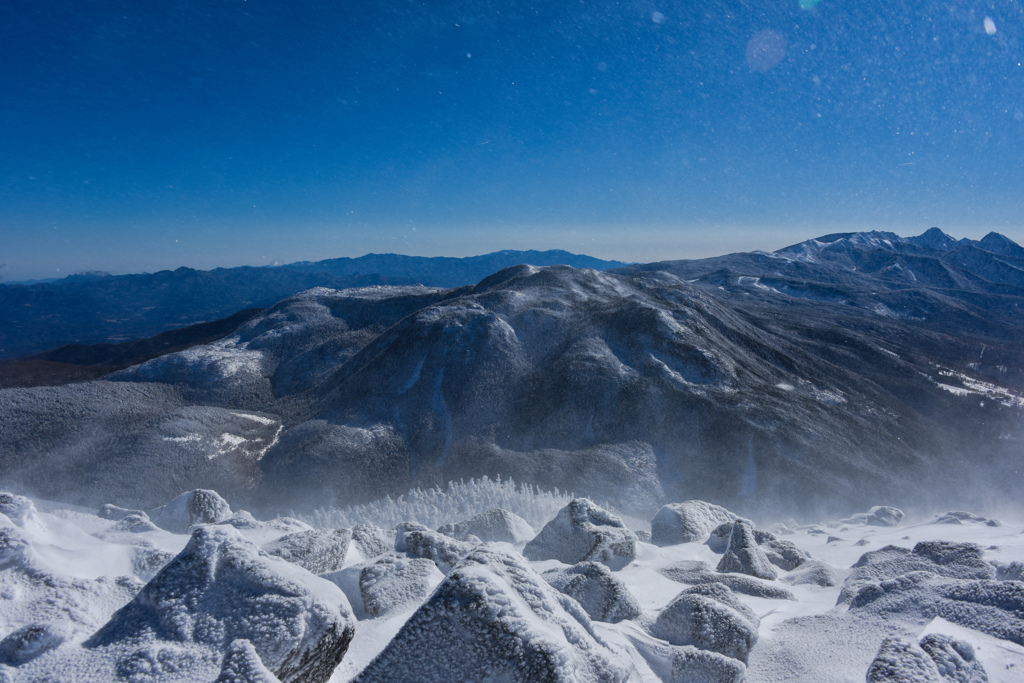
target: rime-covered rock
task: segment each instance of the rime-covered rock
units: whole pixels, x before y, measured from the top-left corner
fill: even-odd
[[[870,666],[866,675],[866,683],[940,683],[942,679],[934,662],[923,649],[913,643],[898,637],[891,637],[884,640]]]
[[[186,533],[193,526],[201,524],[213,524],[226,521],[233,515],[229,505],[216,491],[204,489],[196,489],[180,495],[169,503],[149,512],[149,517],[157,526],[173,533]]]
[[[897,637],[887,638],[882,644],[877,655],[870,665],[866,678],[869,683],[988,683],[988,677],[981,663],[976,659],[974,649],[970,644],[942,634],[931,634],[924,637],[918,645]]]
[[[481,681],[498,680],[520,683],[537,681],[564,682],[585,681],[599,683],[625,680],[629,663],[609,647],[594,630],[590,620],[576,602],[547,585],[521,556],[486,545],[476,548],[447,577],[378,656],[354,679],[360,683],[406,682],[412,678],[424,681]]]
[[[811,560],[798,567],[779,580],[791,585],[814,585],[824,587],[832,587],[838,585],[839,577],[834,568],[823,562],[816,560]]]
[[[1005,581],[1009,580],[1024,581],[1024,562],[1017,561],[1013,561],[1009,563],[992,563],[996,570],[996,579]]]
[[[774,599],[796,600],[795,595],[790,590],[775,583],[742,574],[720,573],[713,570],[710,565],[702,561],[680,561],[658,570],[660,574],[672,580],[692,585],[701,585],[715,583],[720,583],[725,585],[736,592],[761,598]]]
[[[939,616],[954,623],[986,633],[1024,646],[1024,583],[1012,581],[951,579],[924,571],[916,571],[876,583],[864,584],[850,601],[850,611],[918,622]]]
[[[666,683],[741,683],[745,680],[746,668],[745,664],[734,658],[692,646],[673,646],[672,651],[670,672],[662,679]]]
[[[680,503],[669,504],[662,507],[652,520],[651,527],[652,543],[659,546],[665,546],[695,542],[703,542],[716,527],[736,520],[737,516],[721,506],[698,500],[691,500]]]
[[[966,642],[944,634],[929,634],[920,641],[920,646],[929,656],[935,664],[943,681],[951,683],[988,683],[988,677],[981,663],[976,658],[973,646]]]
[[[692,645],[702,649],[720,653],[746,663],[750,651],[758,639],[759,621],[752,611],[737,600],[723,584],[693,587],[680,593],[660,612],[651,627],[651,634],[674,645]]]
[[[352,540],[354,548],[361,554],[364,559],[370,559],[394,551],[397,533],[395,529],[386,529],[370,524],[360,524],[353,527],[352,532]]]
[[[910,572],[925,571],[946,577],[962,579],[992,579],[996,577],[996,568],[984,560],[982,548],[974,543],[953,543],[942,541],[929,541],[916,544],[913,550],[891,545],[863,554],[853,566],[844,583],[839,600],[845,602],[858,592],[863,585],[901,576]]]
[[[383,556],[360,570],[358,584],[363,610],[368,617],[380,617],[399,611],[415,604],[421,604],[439,582],[437,577],[441,576],[437,567],[431,560],[420,558],[402,558],[393,556]]]
[[[471,535],[458,540],[430,529],[424,525],[413,522],[405,522],[396,526],[396,535],[394,550],[415,558],[425,558],[433,561],[442,572],[447,573],[481,541]]]
[[[117,643],[163,641],[201,644],[224,650],[236,639],[249,639],[262,661],[281,681],[326,681],[346,651],[355,629],[345,596],[336,586],[286,561],[268,555],[230,526],[198,526],[184,550],[86,642],[87,647],[100,647]]]
[[[991,519],[965,511],[949,511],[933,520],[931,524],[941,524],[962,525],[966,523],[983,524],[990,526],[1003,526],[997,520]]]
[[[625,564],[635,558],[637,537],[619,518],[585,498],[576,498],[564,507],[523,550],[524,557],[532,561],[555,559],[567,564],[575,564],[585,561],[598,561],[616,566]]]
[[[755,529],[754,533],[755,539],[769,561],[777,567],[786,571],[792,571],[812,559],[809,553],[801,549],[790,541],[779,539],[773,534]]]
[[[0,514],[6,515],[9,520],[19,527],[23,527],[28,520],[35,516],[36,512],[36,508],[30,499],[26,497],[6,492],[0,492]]]
[[[278,678],[264,666],[251,642],[244,639],[239,639],[231,642],[225,655],[219,676],[214,683],[281,683]]]
[[[741,573],[767,580],[773,580],[777,577],[777,573],[765,553],[757,543],[754,531],[750,524],[742,519],[733,523],[733,527],[728,546],[717,567],[717,571],[722,572]]]
[[[17,667],[49,651],[59,647],[74,634],[68,624],[60,622],[51,622],[43,624],[32,624],[19,628],[0,640],[0,664],[4,664]]]
[[[866,523],[873,526],[892,527],[897,526],[905,516],[904,512],[897,508],[889,506],[876,506],[869,509]]]
[[[96,515],[104,519],[116,521],[120,520],[129,515],[134,514],[146,514],[144,511],[140,510],[121,507],[113,504],[108,503],[101,506]]]
[[[452,537],[475,536],[485,542],[505,542],[515,544],[528,541],[535,536],[535,532],[528,522],[514,513],[500,508],[496,508],[482,513],[468,520],[454,524],[447,524],[437,529],[439,532]]]
[[[627,619],[633,619],[640,615],[642,610],[638,602],[623,582],[615,576],[607,566],[598,562],[583,562],[565,570],[552,570],[541,575],[550,585],[579,602],[592,620],[615,623]]]
[[[269,554],[296,564],[314,574],[321,574],[335,571],[341,568],[345,561],[351,539],[351,532],[347,529],[315,529],[285,535],[263,546],[264,550]]]

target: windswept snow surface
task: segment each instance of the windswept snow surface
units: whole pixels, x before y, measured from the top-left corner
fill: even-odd
[[[303,615],[290,609],[310,595],[353,627],[354,636],[329,681],[394,680],[448,683],[457,680],[526,680],[537,672],[559,681],[702,682],[862,682],[887,639],[900,639],[911,651],[931,646],[940,665],[953,666],[964,642],[992,683],[1020,682],[1024,666],[1024,582],[1017,580],[1024,558],[1024,518],[993,519],[961,510],[923,518],[880,506],[840,521],[776,524],[770,533],[741,521],[742,546],[763,550],[779,574],[776,581],[716,570],[725,549],[717,538],[657,546],[637,539],[633,558],[626,563],[569,565],[554,559],[526,560],[520,543],[483,543],[464,535],[458,543],[465,557],[424,554],[399,533],[377,527],[312,530],[294,519],[260,521],[243,511],[218,510],[213,525],[197,520],[188,534],[168,532],[153,524],[145,513],[111,505],[98,512],[0,493],[0,680],[171,681],[269,681],[290,676],[286,651],[266,640],[260,623],[302,621]],[[311,564],[307,549],[319,551],[327,538],[343,545],[327,565]],[[450,538],[411,522],[402,527],[438,541]],[[259,546],[289,548],[293,562],[266,554]],[[295,562],[333,570],[318,578]],[[739,590],[743,581],[778,590]],[[297,644],[314,634],[293,629]],[[209,596],[226,589],[227,603]],[[588,517],[604,517],[590,503]]]

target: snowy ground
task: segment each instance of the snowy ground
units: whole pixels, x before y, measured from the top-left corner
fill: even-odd
[[[106,520],[90,510],[37,500],[33,510],[12,497],[0,500],[0,628],[0,681],[38,680],[48,674],[64,681],[76,663],[94,668],[90,680],[101,680],[109,674],[90,657],[79,656],[84,644],[190,543],[190,534],[172,533],[155,526],[144,514]],[[987,562],[1003,567],[1024,560],[1024,519],[1001,519],[998,527],[981,518],[939,525],[934,519],[908,519],[893,528],[846,522],[768,527],[782,540],[789,541],[834,571],[835,586],[793,583],[791,573],[777,568],[778,578],[768,584],[790,591],[796,600],[734,595],[760,618],[757,642],[749,654],[747,681],[862,681],[884,638],[897,635],[915,643],[929,633],[946,633],[972,645],[991,682],[1024,681],[1024,632],[1014,642],[919,612],[855,613],[840,598],[845,578],[864,553],[892,546],[910,549],[923,540],[979,544]],[[331,581],[350,598],[340,612],[351,617],[356,632],[343,659],[328,679],[339,683],[355,678],[393,639],[457,563],[443,553],[465,554],[476,541],[448,550],[432,550],[435,567],[411,550],[386,554],[418,572],[416,580],[395,585],[404,592],[395,609],[373,611],[359,596],[359,569],[372,564],[374,551],[348,534],[342,562],[311,582]],[[694,542],[662,547],[639,541],[632,561],[608,563],[642,609],[641,616],[616,623],[593,621],[593,636],[621,655],[630,681],[665,680],[653,654],[666,644],[651,634],[651,625],[659,613],[688,585],[667,577],[662,571],[684,562],[706,562],[713,570],[723,556],[707,543]],[[266,549],[284,536],[312,529],[299,520],[254,521],[244,513],[219,511],[218,527],[233,526],[242,537]],[[144,678],[118,664],[108,670],[115,680],[213,680],[220,670],[216,654],[204,649],[208,661],[189,673],[179,667],[152,668]],[[46,625],[45,635],[29,646],[19,645],[12,634],[32,625]],[[538,574],[571,566],[553,558],[528,563]],[[493,542],[487,547],[521,556],[526,543]],[[244,680],[277,680],[252,675]],[[267,566],[276,567],[284,560],[272,559]],[[412,670],[407,680],[418,680]]]

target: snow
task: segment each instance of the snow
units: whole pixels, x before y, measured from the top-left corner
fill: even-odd
[[[779,576],[775,581],[716,571],[726,547],[708,540],[659,546],[636,540],[628,562],[567,564],[559,559],[527,560],[518,551],[523,541],[486,544],[454,538],[410,522],[399,533],[372,525],[315,531],[295,519],[260,521],[241,510],[213,524],[194,524],[192,537],[155,528],[143,512],[108,504],[100,513],[4,494],[0,508],[0,681],[62,680],[261,681],[288,680],[285,651],[313,641],[333,622],[352,638],[339,664],[320,667],[319,680],[516,680],[519,675],[559,680],[684,681],[863,681],[887,638],[926,658],[939,670],[966,672],[968,645],[991,682],[1018,681],[1024,666],[1024,584],[1018,580],[1024,557],[1024,521],[1008,513],[1003,523],[963,510],[922,518],[880,505],[841,521],[773,526],[774,534],[729,521],[729,532],[741,528],[740,546],[762,550]],[[331,571],[318,578],[293,562],[310,563],[299,551],[329,549]],[[501,655],[504,629],[523,642],[523,652],[546,653],[539,660]],[[607,522],[593,527],[619,529],[608,510],[578,506]],[[484,510],[475,528],[482,532],[506,517]],[[266,554],[257,545],[289,547],[292,562]],[[445,531],[464,532],[476,515],[468,515]],[[967,645],[926,637],[941,633]],[[186,500],[166,507],[187,513]],[[143,571],[142,557],[156,563]]]

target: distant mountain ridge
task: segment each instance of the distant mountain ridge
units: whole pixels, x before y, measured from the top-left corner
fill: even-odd
[[[173,329],[226,317],[242,309],[268,307],[293,294],[318,286],[340,289],[365,286],[415,284],[447,288],[474,283],[501,268],[536,261],[536,265],[560,264],[602,270],[627,264],[557,251],[503,251],[480,256],[463,258],[413,257],[390,254],[371,254],[358,258],[296,263],[277,267],[254,267],[220,268],[206,271],[184,268],[154,273],[113,276],[97,273],[78,274],[57,281],[28,285],[0,284],[0,358],[21,357],[73,343],[82,344],[113,343],[144,338]]]
[[[785,500],[788,509],[863,508],[865,500],[924,505],[932,494],[967,507],[998,495],[1018,495],[1020,443],[1024,438],[1024,296],[1013,242],[986,237],[993,251],[933,232],[911,239],[878,232],[828,236],[772,253],[740,253],[709,259],[641,264],[600,272],[563,266],[513,266],[464,287],[379,286],[340,290],[320,286],[291,296],[256,315],[225,337],[133,365],[97,382],[0,391],[0,470],[49,497],[95,503],[113,492],[140,507],[190,488],[211,487],[248,506],[276,510],[353,503],[453,479],[494,475],[593,496],[629,509],[649,510],[668,500],[698,499],[748,508]]]

